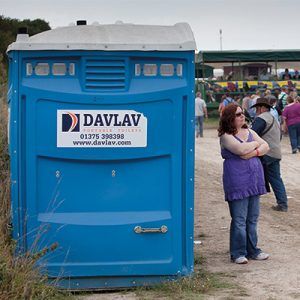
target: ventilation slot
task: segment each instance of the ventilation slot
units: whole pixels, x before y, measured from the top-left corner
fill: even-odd
[[[120,91],[124,90],[126,85],[125,68],[125,60],[117,60],[87,59],[85,67],[85,87],[87,90],[104,91],[102,90],[108,91],[112,90],[113,91]]]

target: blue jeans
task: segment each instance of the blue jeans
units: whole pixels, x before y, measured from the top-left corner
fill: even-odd
[[[288,126],[288,131],[291,145],[292,149],[292,151],[294,151],[298,149],[300,150],[300,123],[299,123],[292,125]]]
[[[230,212],[231,217],[230,236],[230,254],[232,260],[242,256],[255,258],[261,251],[257,246],[257,225],[259,214],[260,207],[259,200],[259,195],[256,196],[251,196],[240,200],[228,201]]]
[[[196,124],[197,136],[200,135],[200,137],[203,137],[203,128],[204,116],[196,116]]]
[[[264,166],[265,178],[267,182],[269,182],[274,192],[278,206],[282,207],[283,208],[288,208],[288,202],[285,187],[283,181],[281,177],[280,168],[280,159],[274,158],[267,155],[262,156],[262,162]]]

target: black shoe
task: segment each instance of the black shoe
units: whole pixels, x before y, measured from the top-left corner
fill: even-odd
[[[297,153],[297,149],[293,149],[292,152],[292,154],[296,154]]]
[[[272,206],[272,209],[276,211],[287,212],[288,209],[280,206],[278,205],[274,206]]]

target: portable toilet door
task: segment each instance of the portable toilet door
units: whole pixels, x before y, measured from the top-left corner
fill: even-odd
[[[13,236],[17,240],[20,251],[41,251],[48,252],[39,261],[39,265],[50,278],[61,278],[55,284],[65,288],[79,289],[132,286],[150,284],[193,273],[193,200],[194,156],[194,38],[190,27],[185,23],[172,26],[150,26],[128,24],[71,26],[47,31],[30,37],[26,34],[19,34],[16,41],[8,47],[10,74],[8,99],[10,111],[10,152],[11,160]]]

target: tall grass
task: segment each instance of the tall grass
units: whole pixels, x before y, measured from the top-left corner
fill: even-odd
[[[40,255],[28,253],[16,256],[15,251],[16,242],[11,239],[10,225],[10,196],[9,161],[7,137],[7,112],[5,83],[0,77],[0,300],[23,300],[36,299],[40,300],[47,299],[57,299],[61,298],[65,299],[66,295],[58,291],[53,287],[46,285],[47,277],[40,275],[39,270],[36,269],[35,264]]]

